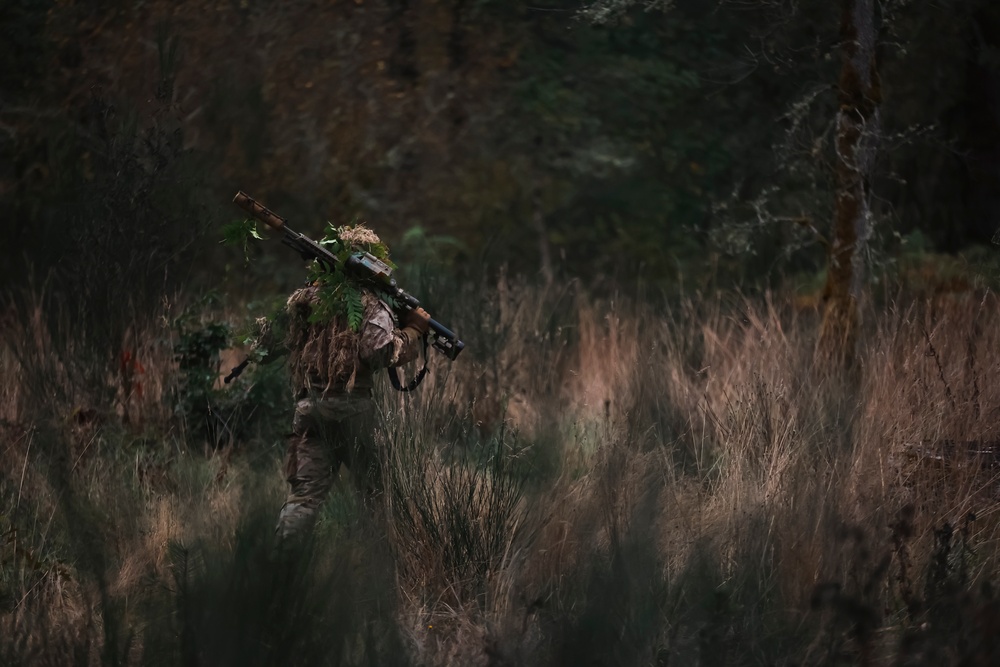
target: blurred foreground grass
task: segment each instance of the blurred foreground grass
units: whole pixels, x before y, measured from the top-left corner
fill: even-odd
[[[1000,561],[997,515],[1000,465],[1000,329],[995,296],[971,291],[887,306],[868,315],[860,365],[851,372],[832,372],[812,361],[816,313],[769,297],[736,301],[717,296],[665,303],[619,295],[598,300],[573,287],[544,289],[512,278],[449,292],[427,284],[419,291],[454,323],[469,347],[455,364],[433,358],[431,375],[413,396],[381,392],[382,426],[371,438],[385,460],[386,491],[380,503],[362,503],[345,480],[327,503],[311,544],[294,557],[273,544],[272,525],[284,491],[279,465],[288,415],[281,368],[257,369],[229,388],[198,383],[190,368],[220,373],[237,354],[220,352],[211,328],[239,317],[208,302],[154,318],[122,322],[120,344],[89,349],[87,334],[40,299],[10,305],[0,343],[0,665],[519,665],[994,664],[1000,655],[1000,604],[994,592]],[[177,348],[195,356],[187,368],[175,358]]]

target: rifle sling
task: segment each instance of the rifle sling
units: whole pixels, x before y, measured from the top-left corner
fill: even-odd
[[[399,378],[397,367],[389,367],[387,370],[390,382],[394,389],[401,392],[409,392],[415,390],[423,380],[428,371],[428,359],[427,350],[428,346],[427,335],[423,336],[423,353],[424,365],[416,374],[410,382],[404,387]]]

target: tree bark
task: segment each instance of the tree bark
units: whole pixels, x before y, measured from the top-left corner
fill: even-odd
[[[825,306],[817,350],[829,360],[849,365],[853,364],[861,321],[860,306],[865,284],[864,250],[871,228],[870,185],[880,132],[879,111],[881,96],[877,57],[878,32],[875,0],[842,0],[841,36],[842,64],[838,85],[839,108],[836,119],[836,138],[835,205],[828,257],[828,273],[823,295]]]

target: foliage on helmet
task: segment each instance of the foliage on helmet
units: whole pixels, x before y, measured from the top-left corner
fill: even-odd
[[[358,253],[368,253],[390,266],[396,268],[390,259],[388,249],[375,232],[363,224],[354,224],[335,227],[327,222],[324,237],[318,242],[337,258],[338,264],[329,268],[314,260],[309,270],[309,281],[318,286],[318,302],[313,309],[309,321],[315,323],[326,323],[339,316],[345,316],[350,329],[359,331],[363,321],[364,309],[361,286],[344,272],[342,268],[350,257]],[[242,245],[245,256],[249,259],[248,248],[251,239],[262,239],[254,220],[247,219],[229,224],[223,230],[223,243],[230,245]]]
[[[318,242],[339,260],[336,266],[328,268],[316,261],[310,268],[309,280],[318,286],[319,303],[315,306],[308,321],[313,322],[327,322],[338,316],[346,316],[349,327],[357,332],[363,323],[364,309],[361,286],[341,269],[351,256],[360,252],[367,252],[395,269],[389,257],[388,248],[371,229],[361,224],[336,227],[328,223],[323,238]]]

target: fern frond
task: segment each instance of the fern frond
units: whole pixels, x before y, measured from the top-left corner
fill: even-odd
[[[345,290],[344,296],[347,308],[348,322],[350,329],[354,331],[359,331],[363,323],[364,309],[361,292],[354,287]]]

